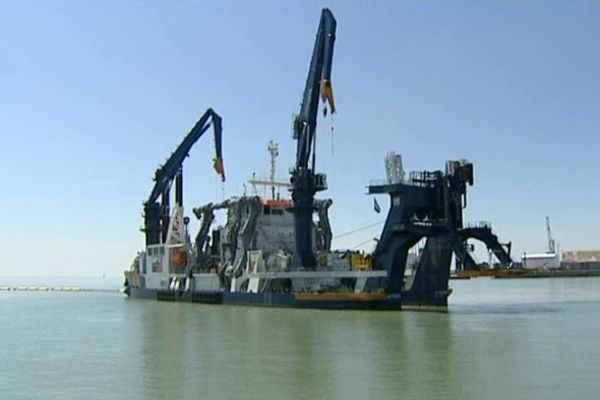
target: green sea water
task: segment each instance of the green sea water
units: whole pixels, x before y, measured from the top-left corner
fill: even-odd
[[[451,281],[454,291],[448,313],[296,310],[172,303],[127,299],[115,292],[0,292],[0,399],[429,399],[600,399],[600,278],[559,278],[555,279]],[[87,281],[79,285],[114,288],[118,280]],[[4,279],[0,277],[0,286],[15,284]],[[36,285],[53,284],[37,281]]]

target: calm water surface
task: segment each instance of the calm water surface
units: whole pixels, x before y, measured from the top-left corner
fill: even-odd
[[[597,399],[600,392],[597,376],[600,369],[600,278],[568,278],[562,279],[452,281],[453,292],[449,313],[289,310],[169,303],[124,299],[120,293],[0,292],[0,399],[399,399]],[[79,286],[114,287],[116,280],[80,282]],[[0,277],[0,286],[25,284],[5,281]],[[52,282],[35,282],[51,286]]]

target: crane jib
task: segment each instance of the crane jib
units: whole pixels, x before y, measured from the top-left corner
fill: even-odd
[[[223,182],[225,179],[225,174],[222,156],[222,119],[215,111],[209,108],[201,117],[179,145],[167,160],[164,165],[158,168],[155,173],[155,183],[148,199],[144,204],[144,217],[145,223],[144,230],[147,244],[155,244],[160,242],[160,219],[162,215],[168,215],[168,201],[161,206],[158,202],[159,197],[169,193],[169,189],[178,173],[180,173],[183,162],[188,155],[192,147],[205,132],[212,126],[214,131],[215,145],[215,157],[213,160],[213,167],[220,176]]]
[[[295,247],[292,263],[295,268],[305,267],[312,268],[316,266],[316,260],[313,248],[313,228],[312,215],[314,207],[314,196],[317,191],[326,189],[326,178],[324,174],[316,174],[315,155],[316,130],[319,102],[319,98],[328,103],[332,113],[336,111],[331,81],[331,75],[335,37],[337,22],[329,9],[323,9],[317,31],[300,111],[294,122],[294,137],[297,141],[297,146],[295,167],[291,172],[292,197],[294,202]]]

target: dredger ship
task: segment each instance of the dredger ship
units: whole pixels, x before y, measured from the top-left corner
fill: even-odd
[[[314,194],[327,188],[327,175],[315,172],[316,155],[314,146],[320,100],[324,103],[324,114],[335,112],[331,75],[336,27],[336,20],[329,9],[323,9],[319,24],[300,111],[293,123],[293,136],[297,143],[295,164],[291,170],[289,182],[277,183],[274,178],[274,154],[278,151],[273,143],[269,147],[272,157],[271,179],[261,183],[272,187],[271,196],[240,196],[194,208],[193,213],[199,220],[199,230],[192,241],[188,229],[189,218],[184,216],[182,165],[191,148],[212,125],[214,131],[216,152],[214,168],[225,179],[221,144],[222,119],[214,110],[208,109],[164,164],[156,171],[154,187],[144,206],[145,249],[138,253],[130,269],[125,272],[125,291],[129,297],[202,303],[309,308],[398,310],[404,307],[446,307],[450,291],[448,284],[452,254],[463,259],[467,257],[466,240],[472,238],[483,240],[502,255],[506,250],[492,233],[476,227],[463,228],[462,211],[466,205],[466,187],[473,184],[473,165],[465,160],[446,162],[446,171],[429,171],[413,172],[405,179],[400,156],[390,152],[386,158],[387,178],[368,187],[369,194],[389,194],[390,206],[382,233],[372,254],[354,251],[331,251],[332,233],[328,215],[332,199],[316,199]],[[225,211],[227,218],[225,225],[213,227],[217,210]],[[291,198],[274,194],[277,185],[283,186],[291,192]],[[420,243],[420,252],[414,257],[409,257],[409,251]],[[170,205],[172,186],[175,190],[174,205]],[[378,213],[381,207],[373,203]]]

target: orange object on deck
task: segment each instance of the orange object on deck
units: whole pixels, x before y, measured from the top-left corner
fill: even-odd
[[[274,199],[263,199],[262,203],[264,207],[265,206],[277,207],[286,208],[292,208],[293,206],[293,201],[288,199],[278,199],[280,200]]]
[[[171,255],[171,264],[176,267],[183,267],[187,265],[187,256],[188,258],[187,252],[183,251],[173,251]]]

